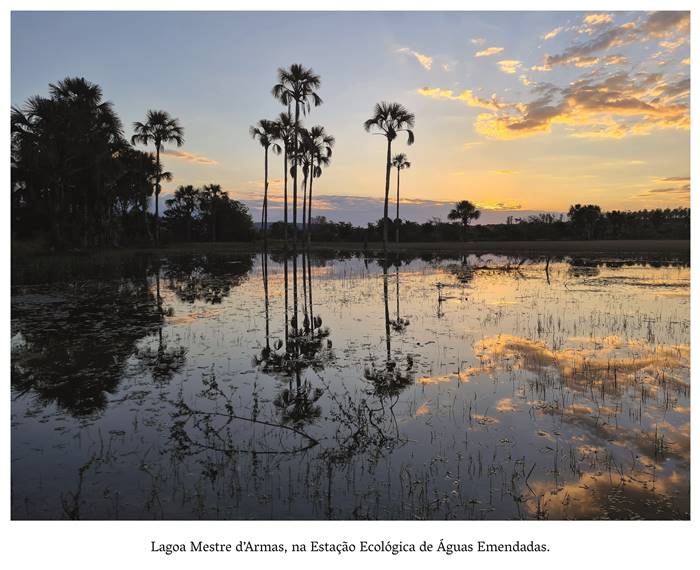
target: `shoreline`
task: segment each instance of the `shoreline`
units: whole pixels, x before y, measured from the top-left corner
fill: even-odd
[[[403,254],[418,253],[491,254],[508,253],[529,253],[566,255],[601,254],[675,253],[690,255],[690,240],[656,240],[582,240],[491,241],[443,242],[409,242],[398,245],[389,243],[388,252]],[[68,257],[137,253],[252,253],[264,251],[264,244],[261,240],[251,242],[205,242],[171,243],[159,247],[145,246],[136,246],[120,248],[81,250],[73,250],[54,252],[40,249],[24,243],[12,243],[12,259],[17,260],[49,256]],[[373,253],[382,252],[384,248],[382,242],[371,242],[366,244],[358,242],[312,242],[309,246],[296,245],[298,250],[306,249],[319,252],[365,252]],[[284,250],[285,245],[282,240],[268,240],[268,250],[277,251]]]

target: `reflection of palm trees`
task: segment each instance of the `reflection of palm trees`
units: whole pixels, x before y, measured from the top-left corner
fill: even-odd
[[[321,415],[321,408],[316,402],[320,399],[324,392],[319,388],[312,388],[309,382],[305,382],[301,385],[298,381],[296,388],[291,386],[282,390],[273,401],[274,406],[280,411],[282,424],[289,424],[300,426],[312,422]]]
[[[167,382],[181,369],[185,362],[187,350],[182,346],[175,348],[169,348],[163,338],[163,323],[166,315],[171,313],[171,311],[164,311],[160,283],[160,263],[157,261],[155,270],[156,292],[156,304],[161,323],[158,329],[158,348],[154,350],[150,347],[143,348],[136,351],[136,356],[151,373],[153,379],[159,383],[163,384]]]
[[[292,301],[294,305],[291,319],[288,318],[289,310],[289,274],[288,255],[284,253],[285,321],[285,338],[283,344],[282,339],[269,343],[269,324],[268,283],[267,254],[262,258],[265,297],[266,327],[266,344],[256,362],[264,372],[287,379],[288,383],[275,399],[274,404],[281,413],[283,423],[301,424],[312,421],[320,415],[320,407],[316,404],[324,391],[313,387],[303,377],[304,370],[310,367],[316,370],[323,369],[325,365],[333,356],[329,329],[323,326],[322,318],[314,314],[313,301],[313,286],[310,256],[304,251],[301,256],[302,266],[302,292],[298,291],[298,256],[292,255]],[[299,322],[299,297],[301,293],[302,300],[303,321]]]
[[[372,385],[373,393],[381,397],[390,396],[398,396],[412,381],[413,358],[409,355],[406,360],[406,364],[403,370],[392,356],[391,340],[392,322],[390,318],[389,304],[388,271],[388,263],[386,259],[382,261],[383,271],[383,288],[386,358],[384,367],[378,367],[373,363],[365,369],[364,376]],[[397,312],[400,307],[397,303]],[[397,313],[397,321],[400,319]]]
[[[396,287],[396,318],[391,321],[391,326],[394,331],[398,333],[404,332],[406,328],[410,323],[408,319],[402,318],[400,314],[400,260],[395,262],[396,273],[395,271]]]

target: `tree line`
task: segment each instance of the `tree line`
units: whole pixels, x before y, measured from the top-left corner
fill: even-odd
[[[105,100],[100,86],[78,77],[69,77],[49,86],[49,96],[33,96],[23,106],[11,108],[11,209],[13,237],[21,239],[43,239],[53,248],[116,246],[142,242],[159,243],[161,224],[159,205],[161,182],[172,180],[172,173],[163,170],[161,155],[167,145],[181,146],[184,142],[184,128],[165,111],[148,110],[145,121],[133,123],[134,134],[130,141],[125,138],[123,124],[110,102]],[[251,239],[254,234],[252,221],[245,205],[230,198],[216,185],[209,185],[202,189],[181,186],[173,199],[165,202],[173,211],[168,210],[162,221],[170,239]],[[154,147],[154,153],[137,149],[138,144]],[[149,202],[155,201],[155,214],[150,213]],[[190,210],[189,198],[196,203]]]
[[[478,218],[469,218],[470,207],[461,208],[456,205],[448,215],[448,222],[437,217],[421,223],[408,220],[401,220],[401,241],[407,243],[469,240],[478,241],[584,240],[593,239],[690,239],[690,208],[685,208],[603,212],[599,206],[587,205],[595,213],[582,215],[576,210],[569,215],[545,213],[521,218],[510,215],[505,223],[472,225],[472,220],[478,219],[479,209],[473,212]],[[361,243],[382,242],[384,233],[384,219],[365,225],[354,225],[348,222],[336,222],[319,215],[313,219],[311,230],[314,240],[326,242],[336,241]],[[283,239],[283,223],[271,223],[270,236],[274,239]],[[397,230],[396,220],[389,220],[388,230],[391,234]]]
[[[300,237],[307,245],[312,238],[324,241],[381,241],[386,249],[391,234],[396,242],[478,240],[689,238],[690,208],[603,212],[598,205],[572,205],[567,216],[547,214],[522,219],[511,216],[505,224],[472,225],[481,215],[475,203],[461,199],[449,213],[447,222],[436,219],[421,224],[400,218],[400,174],[412,166],[405,153],[392,151],[403,133],[409,146],[415,142],[415,116],[399,103],[379,102],[363,125],[366,132],[384,137],[386,144],[382,218],[362,228],[313,216],[314,183],[330,165],[336,140],[322,125],[306,127],[302,119],[323,102],[318,93],[321,77],[299,63],[279,70],[270,94],[287,108],[274,119],[262,119],[249,128],[249,135],[263,148],[263,186],[260,223],[257,229],[245,205],[230,197],[218,184],[180,186],[165,203],[167,210],[160,216],[161,184],[172,180],[172,173],[165,171],[160,158],[167,146],[183,146],[185,132],[178,119],[161,110],[147,110],[145,121],[133,122],[133,136],[127,141],[121,121],[99,86],[81,78],[67,78],[49,86],[49,96],[33,96],[21,107],[11,108],[11,188],[12,236],[22,239],[42,238],[54,248],[114,246],[146,242],[159,245],[162,231],[169,241],[223,241],[273,238],[296,246]],[[283,182],[283,220],[269,223],[270,153],[282,156]],[[396,170],[396,213],[392,220],[389,214],[392,170]],[[154,214],[148,205],[154,200]],[[141,151],[136,145],[151,147]]]

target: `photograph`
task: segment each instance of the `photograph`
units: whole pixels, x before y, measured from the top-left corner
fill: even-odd
[[[468,10],[388,11],[84,11],[14,10],[9,17],[10,213],[10,366],[8,518],[18,521],[686,521],[690,521],[691,162],[690,11]],[[144,533],[140,549],[155,559],[161,536]],[[503,542],[530,542],[524,522],[519,533],[504,535]],[[283,532],[269,533],[268,542],[283,543]],[[383,534],[358,526],[378,542]],[[478,538],[471,526],[463,540]]]

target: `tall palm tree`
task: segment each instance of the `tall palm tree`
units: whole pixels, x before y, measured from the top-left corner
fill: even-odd
[[[384,211],[383,234],[384,247],[386,250],[388,243],[388,226],[389,222],[388,211],[388,205],[390,185],[390,175],[392,166],[391,153],[392,143],[402,131],[407,133],[407,144],[412,145],[415,139],[412,129],[415,123],[415,116],[399,103],[392,103],[382,102],[375,105],[373,116],[364,122],[364,127],[367,132],[374,132],[387,138],[387,147],[385,181]]]
[[[298,152],[300,120],[300,112],[306,113],[310,111],[312,105],[319,106],[323,102],[316,92],[320,85],[320,77],[314,73],[312,69],[306,68],[300,64],[292,64],[288,69],[278,68],[278,82],[272,89],[273,96],[290,109],[293,103],[295,108],[294,119],[293,148],[292,156],[293,160],[293,166],[297,165],[299,157]],[[298,184],[298,173],[295,167],[293,175],[293,238],[296,245],[297,233],[297,206]]]
[[[308,142],[310,161],[310,172],[308,204],[307,242],[311,240],[311,221],[312,201],[313,179],[321,176],[324,167],[329,166],[335,139],[332,135],[327,134],[323,126],[318,125],[313,127],[308,132],[309,138]]]
[[[270,120],[262,119],[255,125],[250,127],[249,131],[252,138],[258,141],[264,149],[264,196],[261,220],[264,239],[267,240],[268,202],[268,152],[271,146],[273,151],[279,154],[281,150],[278,144],[274,142],[277,130],[275,122]]]
[[[153,143],[156,149],[156,163],[160,169],[160,154],[164,144],[174,143],[177,147],[181,147],[184,143],[184,131],[177,118],[172,118],[167,111],[160,111],[148,110],[145,123],[139,122],[134,122],[133,126],[135,133],[131,139],[132,144],[140,143],[146,145]],[[158,245],[159,237],[159,205],[158,200],[160,192],[160,184],[161,178],[157,175],[155,190],[156,245]]]
[[[284,112],[279,115],[276,124],[275,138],[282,143],[284,155],[284,236],[285,246],[287,245],[288,235],[288,158],[293,149],[294,122],[292,121],[290,113]]]
[[[392,166],[397,169],[397,182],[396,205],[396,217],[395,221],[396,229],[396,243],[399,244],[400,215],[399,216],[400,194],[400,171],[411,167],[411,163],[407,160],[407,156],[403,153],[399,153],[394,156],[392,160]]]

